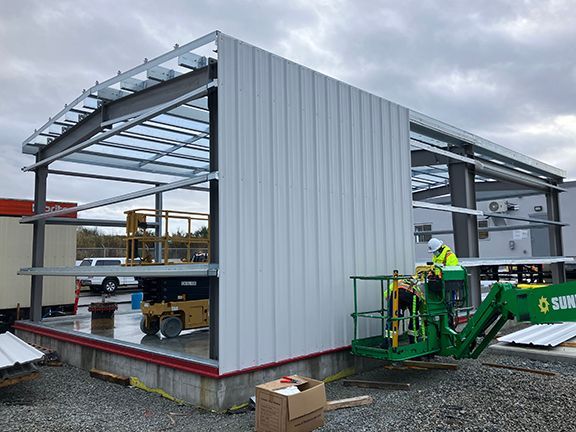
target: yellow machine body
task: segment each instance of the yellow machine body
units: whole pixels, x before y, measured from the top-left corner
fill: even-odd
[[[207,327],[209,324],[209,300],[192,300],[190,301],[178,301],[154,303],[141,302],[141,310],[143,315],[141,323],[141,328],[144,333],[151,335],[155,334],[160,330],[165,337],[175,337],[183,330]],[[163,325],[164,321],[170,321],[174,322],[175,318],[179,320],[182,328],[173,330]]]

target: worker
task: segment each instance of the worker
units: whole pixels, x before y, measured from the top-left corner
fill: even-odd
[[[431,238],[428,243],[428,252],[433,254],[432,261],[435,266],[434,271],[428,274],[428,288],[429,292],[434,292],[439,293],[442,289],[441,278],[442,280],[442,271],[441,267],[448,266],[455,266],[459,265],[459,261],[456,255],[449,246],[445,245],[443,241],[436,238]],[[453,301],[457,298],[453,289],[452,292],[442,294],[447,302]],[[451,328],[455,329],[456,325],[455,320],[450,312],[448,316]]]
[[[403,317],[406,310],[410,316],[408,320],[408,327],[409,343],[415,343],[419,337],[425,338],[425,329],[421,314],[423,312],[424,294],[418,285],[417,280],[412,279],[410,280],[401,280],[398,284],[398,313],[399,317]],[[387,302],[387,311],[392,317],[393,305],[392,296],[394,284],[390,283],[388,288],[384,294],[384,298]],[[389,346],[389,341],[392,337],[393,333],[391,330],[391,322],[388,322],[386,334],[386,337],[381,347],[387,349]]]
[[[436,238],[431,238],[428,243],[428,252],[433,254],[432,262],[435,264],[439,264],[445,266],[455,266],[460,264],[456,255],[449,246],[445,245],[443,241]]]

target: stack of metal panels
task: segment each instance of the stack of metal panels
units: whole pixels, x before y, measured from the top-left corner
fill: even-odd
[[[38,374],[33,363],[40,360],[44,355],[42,352],[34,348],[11,333],[0,334],[0,387],[2,387],[35,378]]]
[[[559,324],[550,324],[534,325],[519,331],[498,338],[498,341],[518,344],[542,346],[554,347],[559,345],[564,342],[576,337],[576,323],[561,323]]]

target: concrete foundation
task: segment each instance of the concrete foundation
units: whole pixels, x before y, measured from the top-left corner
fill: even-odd
[[[95,368],[118,374],[137,378],[148,387],[161,389],[172,396],[192,404],[215,410],[224,410],[246,402],[255,394],[255,386],[284,375],[297,374],[322,380],[352,368],[358,371],[371,369],[380,365],[377,361],[353,357],[347,349],[310,356],[284,363],[280,363],[229,374],[220,375],[216,363],[212,360],[192,360],[179,353],[174,355],[142,350],[116,343],[106,342],[99,339],[91,339],[89,335],[78,333],[63,332],[43,325],[26,322],[18,322],[15,326],[17,335],[25,341],[53,349],[58,352],[63,361],[80,368],[88,370]]]

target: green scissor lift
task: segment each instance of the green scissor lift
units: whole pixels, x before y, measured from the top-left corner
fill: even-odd
[[[397,300],[400,287],[403,283],[415,284],[417,280],[412,276],[393,275],[377,276],[352,276],[354,287],[354,338],[352,342],[352,354],[390,361],[401,361],[427,355],[451,356],[455,358],[477,358],[507,321],[513,319],[539,324],[576,321],[576,282],[572,282],[531,289],[520,289],[509,283],[495,283],[485,299],[471,316],[468,301],[467,271],[460,266],[432,268],[430,273],[425,272],[419,282],[424,294],[424,299],[416,316],[401,316]],[[379,309],[364,311],[358,309],[360,292],[378,288],[381,299]],[[359,322],[364,319],[381,320],[379,335],[359,339]],[[419,330],[411,342],[406,334],[400,335],[402,327],[411,320],[418,323]],[[469,316],[466,325],[458,332],[454,321],[463,314]],[[442,277],[434,277],[437,272]]]

